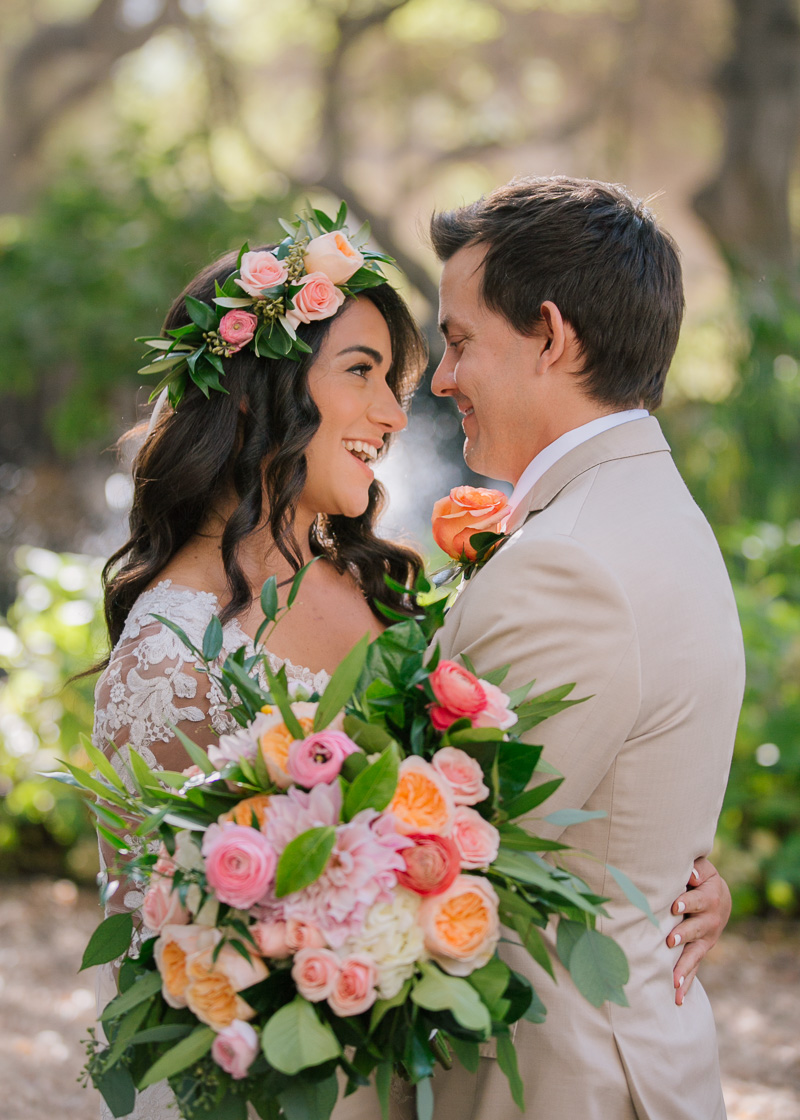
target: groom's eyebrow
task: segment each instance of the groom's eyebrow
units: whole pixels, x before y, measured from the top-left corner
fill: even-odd
[[[371,347],[363,345],[354,345],[343,349],[339,352],[339,356],[354,352],[363,353],[372,358],[378,364],[382,364],[383,360],[383,355],[378,351]]]

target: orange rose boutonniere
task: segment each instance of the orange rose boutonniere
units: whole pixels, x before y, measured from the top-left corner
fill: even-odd
[[[449,495],[436,501],[432,513],[432,533],[437,545],[457,562],[465,577],[469,578],[477,568],[484,563],[506,537],[504,530],[511,511],[506,495],[500,490],[460,486],[451,490]]]

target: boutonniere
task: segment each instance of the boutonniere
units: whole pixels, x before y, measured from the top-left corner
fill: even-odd
[[[456,562],[434,574],[433,581],[438,585],[449,582],[460,574],[467,580],[486,562],[508,536],[504,530],[511,511],[506,495],[499,490],[459,485],[435,503],[432,513],[432,531],[435,543]]]

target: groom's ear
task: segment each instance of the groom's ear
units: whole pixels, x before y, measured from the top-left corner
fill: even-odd
[[[573,328],[563,317],[557,305],[551,301],[544,301],[540,307],[540,318],[536,332],[542,344],[538,362],[539,372],[545,372],[554,366],[565,361],[571,362],[580,348]]]

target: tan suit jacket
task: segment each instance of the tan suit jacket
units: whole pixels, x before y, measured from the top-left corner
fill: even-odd
[[[622,424],[571,450],[540,479],[518,509],[521,528],[468,583],[449,612],[439,636],[443,658],[467,654],[480,673],[510,662],[505,689],[536,679],[534,694],[574,680],[575,695],[593,698],[545,722],[525,738],[545,745],[545,756],[567,779],[542,811],[568,806],[605,811],[605,817],[563,830],[544,824],[538,831],[588,851],[625,872],[644,891],[661,925],[658,930],[631,905],[600,863],[583,860],[576,868],[597,892],[612,899],[599,927],[622,945],[631,967],[627,1009],[609,1003],[597,1010],[582,998],[560,965],[557,986],[519,949],[505,945],[502,953],[513,967],[529,976],[549,1011],[544,1026],[520,1022],[516,1039],[529,1119],[547,1120],[719,1120],[724,1116],[713,1018],[705,992],[696,980],[682,1007],[675,1006],[672,969],[680,950],[668,951],[664,939],[674,923],[668,909],[687,883],[694,859],[710,851],[725,788],[744,683],[742,638],[730,583],[712,531],[681,480],[657,421],[651,417]],[[485,1057],[475,1078],[456,1068],[435,1075],[435,1120],[516,1120],[520,1117],[496,1061]]]

